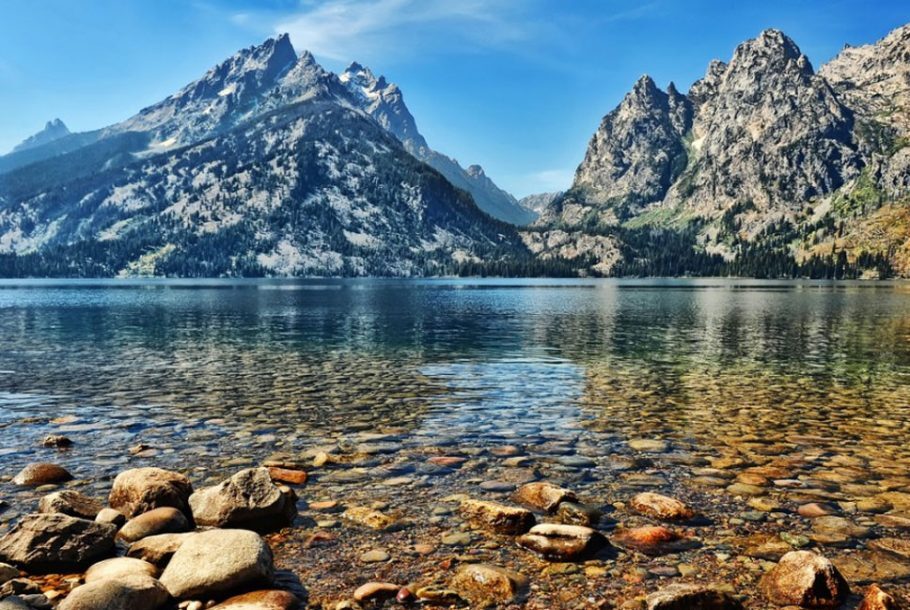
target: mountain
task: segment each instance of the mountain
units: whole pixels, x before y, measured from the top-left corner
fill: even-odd
[[[487,176],[479,165],[472,165],[465,169],[455,160],[431,149],[418,130],[415,120],[405,103],[400,89],[395,83],[390,83],[382,76],[377,78],[370,69],[354,62],[338,76],[359,103],[359,107],[372,116],[381,125],[401,141],[409,152],[441,173],[454,185],[470,193],[479,207],[492,216],[515,225],[527,225],[536,218],[535,214],[522,207],[512,195],[501,189]]]
[[[533,212],[536,216],[540,216],[549,205],[563,194],[560,190],[557,192],[539,193],[526,196],[519,200],[519,205],[527,210]]]
[[[910,26],[904,26],[872,46],[848,48],[817,73],[794,41],[778,30],[768,30],[738,46],[729,62],[712,61],[703,77],[683,96],[672,83],[663,91],[647,76],[642,77],[614,110],[606,115],[592,138],[570,189],[545,209],[538,221],[522,235],[527,245],[541,257],[566,256],[592,273],[664,275],[697,274],[855,276],[905,275],[910,269],[900,251],[909,234],[870,238],[883,223],[881,215],[910,227],[910,215],[904,220],[910,188],[907,109],[910,98]]]
[[[32,149],[35,157],[0,174],[0,275],[97,276],[128,275],[230,276],[245,275],[372,275],[404,276],[455,273],[463,266],[529,257],[513,227],[484,215],[467,193],[451,185],[442,174],[415,158],[382,124],[361,110],[339,78],[321,68],[308,52],[298,56],[285,35],[241,51],[174,94],[121,123],[86,135],[73,150],[41,146]]]
[[[13,148],[12,152],[22,152],[52,142],[70,134],[69,130],[63,122],[58,118],[47,122],[43,129],[29,137]]]

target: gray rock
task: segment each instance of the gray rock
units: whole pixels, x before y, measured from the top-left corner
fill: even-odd
[[[73,476],[64,468],[58,465],[49,463],[32,463],[23,468],[11,481],[16,485],[34,487],[38,487],[43,485],[60,483],[72,480]]]
[[[127,542],[131,543],[146,537],[160,534],[177,533],[187,532],[191,527],[188,521],[180,510],[170,507],[161,507],[139,515],[128,521],[120,530],[118,537]]]
[[[258,534],[246,530],[217,529],[193,534],[187,538],[174,554],[161,577],[161,582],[173,597],[180,599],[197,598],[206,598],[258,582],[266,582],[272,577],[274,570],[271,551]]]
[[[181,533],[179,534],[163,534],[146,537],[132,544],[127,551],[127,556],[147,561],[163,569],[168,563],[173,555],[186,540],[194,534],[190,533]]]
[[[202,489],[193,494],[189,499],[194,519],[198,525],[221,527],[235,527],[251,529],[261,532],[273,531],[290,525],[297,515],[296,502],[296,495],[289,487],[273,484],[267,468],[253,468],[239,472],[220,484]]]
[[[125,557],[116,557],[99,562],[91,566],[84,575],[84,581],[88,583],[100,580],[117,579],[134,576],[148,576],[156,579],[160,571],[155,565],[140,559]]]
[[[63,490],[44,496],[39,502],[39,512],[46,513],[60,513],[79,518],[93,520],[104,507],[102,503],[79,492],[71,490]]]
[[[0,539],[0,559],[22,567],[29,571],[65,571],[78,570],[108,555],[113,551],[116,528],[109,524],[101,524],[60,514],[31,514],[22,518],[12,530]]]
[[[0,562],[0,586],[8,581],[19,577],[19,570],[13,566],[6,564]]]

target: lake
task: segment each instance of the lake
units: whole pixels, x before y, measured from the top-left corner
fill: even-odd
[[[10,504],[0,519],[6,525],[31,508],[41,493],[14,487],[7,480],[29,461],[57,461],[78,477],[73,487],[102,498],[116,472],[142,464],[182,470],[200,487],[277,452],[333,456],[300,491],[300,526],[272,541],[281,564],[299,574],[314,600],[337,598],[369,577],[412,581],[445,572],[444,561],[470,554],[535,576],[526,608],[596,607],[603,600],[651,591],[659,582],[714,577],[751,584],[774,553],[754,550],[783,531],[825,551],[857,579],[872,564],[876,579],[910,577],[908,565],[867,543],[873,538],[899,537],[910,522],[910,289],[906,283],[799,282],[732,280],[470,280],[0,281],[0,496]],[[512,488],[533,479],[561,483],[604,512],[604,531],[649,523],[626,508],[627,498],[642,490],[659,491],[686,501],[707,518],[685,530],[698,547],[647,556],[626,552],[561,572],[501,539],[468,528],[457,515],[457,494],[505,501]],[[310,510],[308,502],[335,501],[375,505],[410,526],[378,536],[346,528],[335,513]],[[356,558],[376,545],[393,555],[391,564],[363,566]],[[57,454],[38,445],[46,434],[66,434],[74,448]],[[810,503],[829,506],[834,519],[806,519],[797,509]],[[433,455],[464,458],[458,468],[442,467],[427,461]],[[433,547],[433,558],[412,549],[422,543]],[[323,530],[330,543],[308,544]]]

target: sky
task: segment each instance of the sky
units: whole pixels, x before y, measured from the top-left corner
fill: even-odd
[[[298,53],[308,48],[326,68],[339,72],[354,59],[399,85],[420,129],[432,147],[468,165],[479,162],[494,181],[517,196],[567,188],[600,119],[618,103],[641,74],[650,74],[661,87],[672,81],[683,91],[702,75],[710,59],[729,60],[737,44],[772,26],[791,36],[817,68],[845,45],[871,43],[910,20],[909,0],[643,0],[639,2],[609,0],[0,0],[0,154],[59,116],[73,132],[90,130],[117,122],[176,91],[237,50],[287,31]]]

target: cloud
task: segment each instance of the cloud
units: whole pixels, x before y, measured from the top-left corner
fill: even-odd
[[[309,50],[318,56],[337,61],[359,59],[373,61],[456,50],[471,52],[515,46],[534,36],[536,25],[528,15],[530,0],[329,0],[321,2],[303,2],[300,10],[280,20],[275,27],[276,33],[289,32],[296,48]]]

